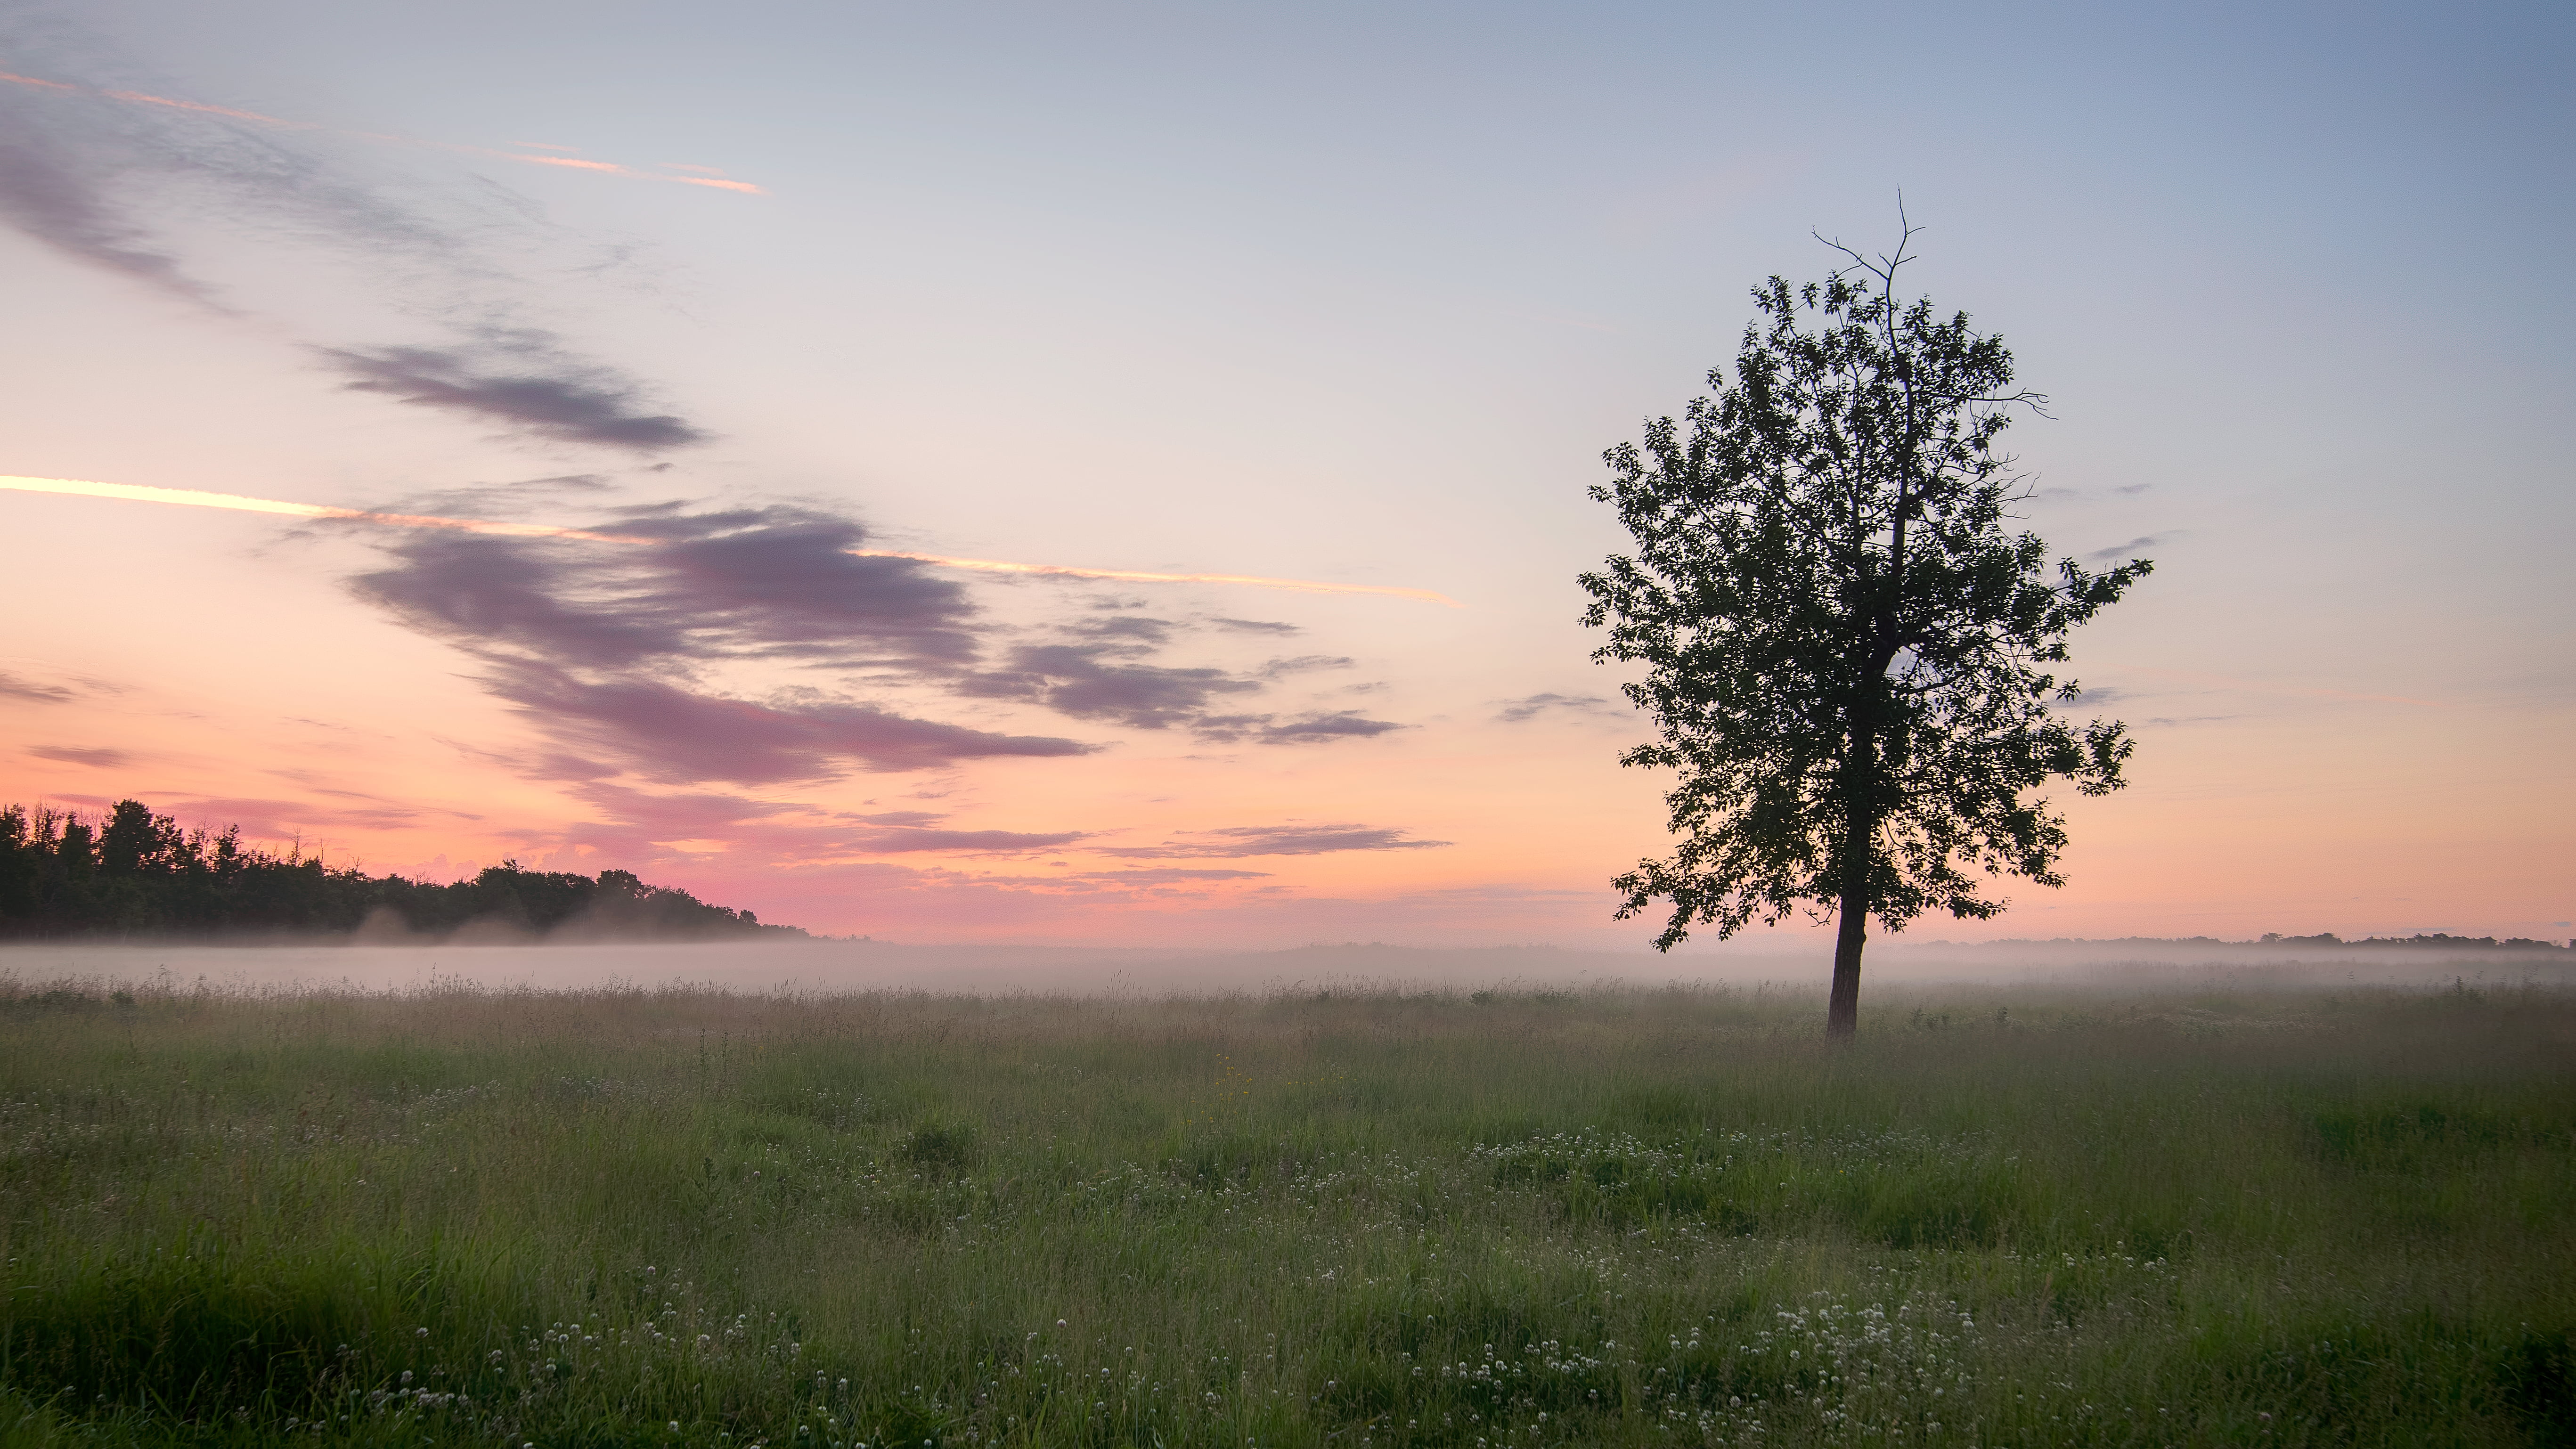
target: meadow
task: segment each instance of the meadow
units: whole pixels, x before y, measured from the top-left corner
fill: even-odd
[[[818,1449],[1017,1445],[2533,1445],[2576,1441],[2576,993],[2554,986],[2075,989],[1917,986],[1871,992],[1856,1045],[1823,1042],[1821,996],[1773,989],[1423,990],[1356,986],[1205,997],[766,993],[695,990],[272,992],[0,981],[0,1444],[611,1445]]]

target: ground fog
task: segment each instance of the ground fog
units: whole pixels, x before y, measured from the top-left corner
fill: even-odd
[[[1070,994],[1263,993],[1323,986],[1450,989],[1692,985],[1797,989],[1821,984],[1830,970],[1831,941],[1754,943],[1659,953],[1573,950],[1544,945],[1463,948],[1337,942],[1265,951],[987,945],[924,945],[863,940],[550,944],[496,937],[480,943],[239,945],[158,942],[0,945],[0,978],[257,991],[271,989],[421,990],[439,986],[555,990],[690,984],[738,990],[832,992],[888,990]],[[2533,983],[2576,984],[2576,952],[2167,941],[2047,941],[1962,944],[1898,940],[1872,946],[1863,973],[1868,985],[2006,984],[2114,989]]]

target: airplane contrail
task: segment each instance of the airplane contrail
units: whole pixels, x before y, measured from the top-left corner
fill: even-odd
[[[670,163],[672,168],[710,174],[671,175],[573,156],[530,154],[462,144],[419,140],[387,134],[347,131],[233,108],[124,90],[99,90],[70,83],[0,72],[0,82],[59,92],[90,95],[127,103],[208,114],[290,130],[321,131],[370,141],[417,146],[546,166],[581,170],[626,178],[670,182],[755,195],[769,194],[757,184],[724,178],[715,168]],[[573,149],[541,143],[512,143],[552,151]]]
[[[241,511],[317,520],[358,522],[390,527],[441,529],[519,537],[561,538],[604,543],[658,546],[668,541],[656,537],[539,524],[404,514],[262,498],[219,492],[86,480],[0,475],[0,489]],[[1109,580],[1118,582],[1228,584],[1313,593],[1391,597],[1463,607],[1444,594],[1424,589],[1213,573],[1168,573],[975,559],[896,550],[848,549],[852,556],[902,558],[945,568],[985,572]]]

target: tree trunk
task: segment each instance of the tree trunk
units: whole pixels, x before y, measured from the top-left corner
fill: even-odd
[[[1845,835],[1839,865],[1842,882],[1835,966],[1829,998],[1827,1033],[1829,1039],[1847,1040],[1856,1035],[1860,969],[1872,894],[1872,858],[1882,805],[1878,777],[1882,762],[1878,723],[1886,717],[1881,707],[1887,686],[1886,671],[1894,657],[1892,624],[1883,618],[1872,626],[1873,644],[1852,706],[1849,745],[1842,781]]]
[[[1846,887],[1839,904],[1839,932],[1829,1002],[1827,1033],[1830,1038],[1850,1038],[1856,1033],[1861,961],[1865,939],[1868,905],[1865,892],[1858,887]]]

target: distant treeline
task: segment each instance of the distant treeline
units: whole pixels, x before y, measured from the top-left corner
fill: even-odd
[[[2308,936],[2286,936],[2276,933],[2265,933],[2257,944],[2303,946],[2433,948],[2453,951],[2467,949],[2551,950],[2571,949],[2552,942],[2527,938],[2466,937],[2437,933],[2428,933],[2402,937],[2370,937],[2344,941],[2331,932]]]
[[[2152,937],[2021,939],[2012,938],[1986,943],[1995,946],[2127,946],[2161,948],[2240,948],[2251,945],[2334,948],[2424,948],[2448,950],[2576,951],[2576,947],[2527,938],[2466,937],[2440,933],[2425,933],[2399,937],[2370,937],[2346,939],[2328,932],[2296,936],[2268,932],[2251,941],[2202,936],[2179,938]]]
[[[442,935],[476,922],[539,935],[556,932],[607,939],[696,939],[757,934],[804,936],[799,928],[762,925],[750,911],[705,904],[684,890],[649,886],[627,871],[605,870],[596,877],[521,869],[515,861],[486,869],[472,880],[443,884],[329,866],[298,851],[283,855],[241,843],[238,830],[185,829],[137,801],[125,799],[95,820],[48,808],[0,807],[0,938],[56,938],[124,935],[225,936],[352,933],[363,927]]]

